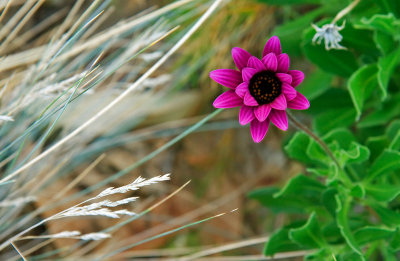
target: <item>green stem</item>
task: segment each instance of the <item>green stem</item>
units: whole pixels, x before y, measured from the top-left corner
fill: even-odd
[[[312,138],[323,148],[326,153],[332,160],[338,168],[340,170],[342,170],[342,168],[339,163],[335,156],[334,156],[332,152],[329,148],[326,143],[315,134],[307,127],[304,125],[299,121],[288,111],[287,110],[287,115],[293,125],[297,128],[304,131],[307,134]]]
[[[353,183],[341,165],[330,149],[324,141],[315,134],[307,127],[299,121],[288,111],[287,110],[287,115],[293,125],[297,128],[301,130],[302,130],[313,139],[322,147],[325,152],[332,160],[336,166],[338,171],[342,182],[349,188],[353,187]]]
[[[338,13],[332,21],[331,24],[335,24],[335,23],[346,15],[356,6],[357,6],[360,1],[361,0],[354,0],[354,1]]]

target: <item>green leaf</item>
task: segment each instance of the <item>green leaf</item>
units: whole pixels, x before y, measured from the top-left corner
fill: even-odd
[[[373,33],[372,31],[359,28],[355,28],[350,22],[347,22],[344,29],[340,32],[343,37],[342,45],[349,49],[356,50],[358,52],[365,53],[371,56],[375,56],[380,54],[373,41]]]
[[[384,14],[377,14],[373,15],[369,20],[365,18],[361,19],[361,24],[357,24],[359,28],[363,28],[373,30],[374,34],[373,38],[377,46],[381,51],[382,53],[386,55],[390,52],[394,50],[395,46],[395,42],[393,37],[399,29],[399,23],[395,18],[392,13],[382,15]],[[380,0],[376,2],[381,2]]]
[[[316,132],[323,134],[328,132],[336,128],[343,127],[348,127],[352,125],[354,121],[354,119],[356,115],[356,111],[352,108],[341,108],[343,109],[339,109],[326,111],[322,113],[316,117],[313,123],[314,128],[318,131]]]
[[[266,244],[264,250],[264,255],[269,256],[271,256],[277,253],[284,252],[300,250],[302,249],[299,245],[293,242],[292,241],[289,237],[288,232],[289,234],[289,229],[287,228],[282,228],[284,229],[280,229],[272,234],[269,240]]]
[[[386,134],[389,139],[395,139],[395,138],[400,130],[400,119],[397,119],[390,123],[390,124],[386,131]]]
[[[359,255],[359,254],[352,252],[348,252],[347,250],[347,252],[340,254],[338,258],[337,259],[337,260],[344,261],[350,260],[353,261],[358,261],[365,260],[365,258],[364,257]]]
[[[365,188],[367,195],[371,196],[372,197],[376,200],[382,202],[390,202],[400,194],[400,186],[393,185],[387,184],[374,184],[372,185],[366,185]]]
[[[387,13],[394,13],[398,18],[400,15],[400,2],[397,0],[380,0],[378,1],[374,1],[379,5],[380,5],[383,11]]]
[[[382,250],[381,257],[382,255],[382,260],[389,261],[398,261],[398,259],[396,251],[391,250],[393,249],[387,248],[383,248]]]
[[[351,142],[350,147],[348,150],[341,150],[340,153],[339,157],[339,161],[344,165],[347,163],[360,163],[365,161],[369,159],[370,153],[369,149],[365,146],[359,144],[355,142]]]
[[[337,223],[342,235],[345,239],[349,247],[356,253],[361,256],[362,256],[362,254],[360,248],[355,239],[350,229],[348,216],[350,207],[351,198],[347,195],[343,195],[343,191],[340,196],[340,194],[339,194],[335,196],[336,204],[337,204],[336,215],[336,219]]]
[[[343,128],[336,128],[331,131],[325,135],[323,136],[323,140],[328,144],[329,144],[335,141],[338,143],[341,148],[345,149],[349,149],[349,147],[352,142],[356,140],[356,139],[352,133],[347,129]]]
[[[311,27],[305,31],[303,38],[302,44],[304,52],[307,58],[312,62],[318,66],[323,70],[330,73],[336,74],[343,77],[348,77],[357,69],[358,65],[353,53],[347,50],[325,50],[324,45],[312,44],[312,39],[316,31]],[[318,23],[320,27],[323,23]]]
[[[330,74],[318,69],[314,71],[306,77],[304,81],[299,88],[301,88],[300,90],[303,95],[307,97],[308,100],[312,100],[317,97],[319,96],[330,88],[332,88],[330,84],[333,78],[334,77]]]
[[[365,195],[365,191],[364,187],[360,184],[357,184],[351,188],[350,193],[351,196],[359,198],[363,198]]]
[[[330,242],[339,243],[343,243],[345,242],[343,237],[342,236],[340,230],[337,225],[335,221],[332,221],[326,224],[322,224],[321,226],[323,225],[322,229],[322,233],[325,240],[325,241]]]
[[[362,245],[366,243],[372,242],[377,240],[390,238],[394,234],[395,230],[386,229],[386,228],[367,226],[369,227],[364,227],[358,230],[354,233],[354,236],[358,244]]]
[[[328,165],[333,162],[332,161],[323,149],[316,141],[312,140],[310,140],[310,142],[307,148],[306,152],[309,158],[313,159],[322,163]]]
[[[332,252],[328,250],[330,249],[322,248],[324,249],[319,249],[318,251],[305,255],[304,259],[302,259],[306,261],[317,260],[328,260],[332,258]]]
[[[389,53],[393,51],[396,45],[392,35],[389,35],[383,32],[379,31],[375,31],[374,34],[374,40],[377,46],[384,55],[388,55]]]
[[[387,139],[386,135],[381,135],[383,136],[368,137],[366,144],[369,149],[371,153],[370,159],[373,160],[377,158],[383,151],[388,146],[389,142],[388,137]]]
[[[394,250],[395,251],[399,251],[400,249],[400,229],[398,228],[397,227],[393,237],[390,242],[390,248]]]
[[[310,142],[310,138],[303,132],[296,132],[287,145],[284,147],[289,157],[300,161],[306,163],[312,163],[313,161],[307,156],[305,152],[307,147]]]
[[[344,89],[334,88],[330,88],[327,90],[316,99],[310,101],[311,106],[306,112],[314,115],[318,115],[326,111],[339,109],[346,108],[353,108],[353,104],[350,96],[348,91]]]
[[[290,229],[289,232],[289,238],[293,241],[302,246],[309,248],[320,248],[326,245],[326,244],[322,236],[321,230],[317,221],[315,213],[313,212],[310,216],[307,222],[302,227]]]
[[[380,108],[373,111],[368,115],[361,119],[362,120],[358,123],[358,127],[362,128],[373,127],[382,125],[386,125],[389,122],[394,118],[398,117],[400,109],[400,92],[399,94],[393,95],[388,96],[388,98],[383,104]]]
[[[400,130],[399,130],[396,135],[391,142],[389,146],[389,149],[394,150],[399,150],[400,148]]]
[[[367,180],[370,181],[376,177],[382,175],[391,173],[391,172],[400,168],[400,152],[388,150],[385,150],[374,162],[370,168],[367,175]]]
[[[383,223],[388,226],[399,226],[400,224],[400,213],[396,211],[391,210],[387,208],[377,204],[370,204],[371,206],[379,216],[382,222]]]
[[[385,99],[387,95],[387,90],[389,81],[394,70],[397,65],[399,64],[400,60],[400,48],[399,48],[390,54],[384,57],[379,58],[378,65],[378,72],[377,77],[380,89],[381,89],[382,95],[382,99]]]
[[[336,216],[337,203],[336,202],[335,198],[338,192],[336,188],[329,188],[325,190],[322,195],[322,203],[328,212],[334,217]]]
[[[283,197],[275,198],[274,195],[279,192],[279,189],[274,187],[265,187],[267,188],[262,188],[251,191],[248,195],[249,198],[258,200],[261,204],[265,206],[275,213],[279,213],[283,212],[288,213],[306,213],[308,207],[316,205],[315,203],[307,201],[309,199],[299,200],[299,195],[292,195]]]
[[[249,197],[257,200],[272,211],[277,213],[281,212],[294,213],[305,213],[308,208],[312,208],[320,204],[320,199],[322,191],[325,189],[325,186],[319,182],[307,176],[301,174],[289,180],[287,184],[280,191],[276,188],[272,187],[261,188],[253,191],[248,194]]]
[[[375,64],[369,64],[371,65],[366,65],[362,67],[352,74],[348,82],[347,86],[355,108],[357,113],[356,120],[358,120],[362,114],[363,108],[365,102],[370,96],[374,88],[376,88],[378,84],[377,76],[378,68]]]
[[[308,173],[319,176],[329,176],[330,172],[329,169],[323,168],[308,168],[306,169]]]
[[[332,140],[328,143],[324,136],[323,140],[328,144],[328,146],[339,163],[343,167],[349,163],[360,163],[365,161],[370,157],[370,153],[368,148],[353,141],[350,142],[350,146],[346,144],[347,149],[342,149],[339,144],[337,140]],[[310,140],[310,142],[307,149],[307,153],[308,157],[323,163],[328,166],[334,164],[333,160],[329,157],[321,145],[314,140]]]
[[[386,134],[389,140],[391,140],[391,141],[388,147],[389,147],[389,149],[397,151],[400,150],[400,120],[398,119],[399,120],[394,120],[389,126],[387,129]]]
[[[383,15],[384,14],[376,14],[369,19],[364,18],[360,20],[365,26],[366,28],[378,30],[382,32],[384,32],[390,35],[393,35],[396,31],[395,27],[396,25],[396,20],[392,13],[391,13]]]
[[[319,182],[314,179],[309,177],[302,174],[300,174],[295,177],[291,178],[287,183],[282,189],[282,190],[275,194],[274,196],[275,198],[280,197],[291,195],[296,196],[300,195],[303,197],[313,197],[320,198],[322,192],[325,188],[325,186]]]

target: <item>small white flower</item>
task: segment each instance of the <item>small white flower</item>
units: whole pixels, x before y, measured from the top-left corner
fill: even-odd
[[[316,41],[318,45],[322,43],[323,38],[325,43],[325,48],[326,50],[335,49],[348,49],[338,43],[343,39],[342,34],[338,33],[345,27],[345,20],[342,25],[338,26],[334,24],[329,24],[323,25],[321,29],[317,25],[313,24],[312,25],[316,32],[312,40],[313,45]]]

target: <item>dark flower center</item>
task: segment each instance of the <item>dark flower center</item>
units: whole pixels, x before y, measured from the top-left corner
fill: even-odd
[[[250,79],[249,88],[250,93],[260,105],[262,104],[266,104],[270,103],[276,99],[281,93],[281,86],[282,84],[278,78],[276,77],[274,72],[270,71],[262,71],[257,73]]]

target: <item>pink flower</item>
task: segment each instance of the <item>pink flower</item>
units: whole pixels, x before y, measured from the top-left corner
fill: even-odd
[[[285,53],[281,53],[281,46],[278,36],[273,36],[267,42],[263,51],[263,56],[261,60],[242,49],[237,47],[232,49],[232,56],[235,64],[239,70],[229,69],[220,69],[210,72],[210,77],[216,82],[230,89],[217,97],[213,104],[215,108],[231,108],[240,106],[239,119],[239,124],[244,125],[250,123],[250,129],[253,140],[258,143],[266,136],[270,121],[279,128],[286,131],[288,127],[288,122],[286,112],[286,108],[301,110],[308,109],[310,105],[308,100],[295,89],[303,80],[304,76],[303,72],[296,70],[289,70],[289,56]]]

